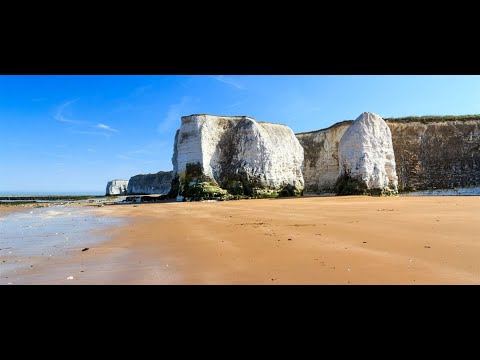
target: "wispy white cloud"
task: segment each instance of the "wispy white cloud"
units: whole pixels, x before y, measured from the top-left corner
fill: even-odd
[[[245,88],[245,87],[233,79],[229,77],[227,77],[223,75],[215,75],[217,76],[212,75],[211,77],[216,80],[223,83],[227,84],[241,90],[244,90]]]
[[[225,107],[225,109],[227,109],[231,108],[236,107],[245,103],[247,101],[241,101]]]
[[[158,132],[163,133],[175,127],[175,124],[179,124],[182,115],[186,115],[184,113],[186,106],[191,102],[191,98],[187,96],[183,96],[180,103],[170,105],[165,117],[160,123],[157,128]]]
[[[117,133],[120,131],[108,125],[100,123],[94,124],[94,123],[87,121],[74,120],[69,117],[67,117],[65,113],[69,106],[79,100],[76,99],[72,100],[66,101],[59,105],[53,118],[60,122],[65,123],[72,125],[66,130],[72,134],[87,135],[99,136],[103,136],[108,139],[113,133]],[[59,148],[63,145],[58,145]]]
[[[110,138],[112,134],[110,133],[103,132],[97,131],[90,131],[76,130],[70,129],[70,133],[75,134],[86,135],[99,136],[103,136],[106,138]]]
[[[107,125],[99,123],[99,124],[96,125],[96,128],[113,132],[119,132],[118,130],[111,127]]]
[[[69,118],[65,117],[65,110],[72,104],[78,100],[79,99],[75,99],[73,100],[67,101],[62,104],[58,107],[55,116],[54,114],[54,118],[58,121],[65,123],[74,124],[78,125],[81,124],[87,124],[87,122],[83,121],[69,119]]]
[[[95,153],[97,151],[93,150],[95,149],[89,148],[86,150],[91,153]]]

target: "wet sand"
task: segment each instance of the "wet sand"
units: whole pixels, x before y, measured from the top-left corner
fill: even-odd
[[[394,197],[386,198],[355,196],[351,197],[314,197],[234,201],[214,203],[164,203],[91,207],[98,216],[127,217],[131,219],[127,225],[102,231],[102,235],[112,236],[110,240],[83,252],[78,251],[68,256],[54,257],[47,265],[35,267],[17,283],[32,284],[480,284],[480,220],[480,198],[475,196],[437,197]]]
[[[27,208],[20,206],[4,205],[0,205],[0,216],[3,216],[12,213],[22,211],[26,211]]]
[[[48,265],[43,271],[48,277],[51,259],[60,259],[72,253],[80,251],[85,247],[96,246],[102,242],[108,240],[103,234],[107,228],[122,225],[122,219],[111,217],[99,217],[87,206],[72,206],[53,204],[49,206],[27,206],[23,205],[9,206],[10,210],[4,209],[0,213],[0,284],[15,284],[24,281],[23,273],[27,274],[35,268],[41,265]]]

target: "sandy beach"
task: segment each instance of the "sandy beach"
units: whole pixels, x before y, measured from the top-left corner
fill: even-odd
[[[67,256],[59,256],[20,275],[19,284],[461,284],[480,284],[480,223],[478,219],[480,204],[478,197],[447,196],[443,197],[383,197],[352,196],[348,197],[311,197],[220,202],[186,203],[169,202],[152,204],[118,205],[90,208],[100,217],[114,216],[131,219],[124,225],[106,230],[110,239],[85,251],[73,251]],[[0,207],[1,212],[10,210]]]

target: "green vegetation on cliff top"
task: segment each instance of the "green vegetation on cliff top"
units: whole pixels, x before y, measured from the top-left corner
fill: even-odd
[[[382,118],[388,122],[415,122],[415,121],[423,123],[441,121],[459,121],[476,120],[480,120],[480,114],[471,114],[469,115],[435,115],[415,116],[411,116],[396,118]],[[353,122],[355,120],[343,120],[335,123],[328,127],[317,130],[315,130],[304,132],[296,133],[296,135],[303,134],[315,133],[320,131],[324,131],[341,125]]]
[[[385,121],[393,121],[391,122],[400,121],[456,121],[471,120],[476,119],[480,120],[480,114],[472,114],[470,115],[436,115],[414,116],[410,116],[398,118],[384,118]]]

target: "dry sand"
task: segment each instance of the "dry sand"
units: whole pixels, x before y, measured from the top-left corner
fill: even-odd
[[[57,258],[23,276],[20,283],[31,284],[480,284],[480,198],[475,196],[467,197],[353,197],[312,197],[259,200],[247,200],[212,203],[166,203],[106,206],[102,208],[91,208],[100,216],[119,216],[132,218],[128,225],[109,230],[111,240],[88,250]]]

